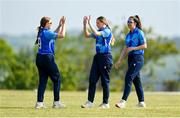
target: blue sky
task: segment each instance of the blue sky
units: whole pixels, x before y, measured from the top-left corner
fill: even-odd
[[[30,34],[35,33],[35,30],[38,25],[40,20],[42,16],[48,16],[52,18],[53,22],[53,30],[57,25],[60,17],[63,15],[67,17],[67,30],[82,30],[82,20],[83,16],[88,15],[92,16],[93,25],[95,26],[95,21],[98,16],[104,16],[115,25],[115,24],[121,26],[124,24],[129,16],[137,14],[141,17],[143,26],[148,28],[149,26],[153,27],[154,31],[159,34],[167,36],[180,36],[180,2],[177,0],[0,0],[0,34],[6,33],[7,34],[15,35]]]

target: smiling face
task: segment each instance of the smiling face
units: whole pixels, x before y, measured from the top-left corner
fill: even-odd
[[[52,22],[50,18],[46,16],[45,16],[41,18],[40,25],[41,27],[49,29],[51,28]]]
[[[50,29],[52,25],[52,21],[49,19],[50,20],[46,23],[45,28],[46,28]]]
[[[132,30],[136,27],[136,23],[133,18],[129,18],[127,22],[128,27],[131,31]]]
[[[97,19],[96,21],[96,25],[99,29],[104,27],[105,24],[104,23]]]

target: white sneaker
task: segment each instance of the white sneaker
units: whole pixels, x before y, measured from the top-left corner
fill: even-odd
[[[120,108],[125,108],[125,105],[126,101],[125,100],[122,100],[114,105],[117,107]]]
[[[139,102],[137,106],[138,107],[146,107],[146,106],[145,102]]]
[[[92,108],[93,107],[93,103],[89,101],[88,100],[85,104],[81,105],[81,108]]]
[[[65,108],[66,106],[59,101],[54,101],[53,106],[53,108]]]
[[[44,104],[43,102],[37,102],[35,106],[35,109],[47,108]]]
[[[110,108],[109,104],[103,103],[99,105],[99,108],[106,109]]]

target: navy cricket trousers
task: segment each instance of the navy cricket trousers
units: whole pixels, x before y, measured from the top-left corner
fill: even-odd
[[[125,84],[124,91],[122,99],[124,100],[128,100],[127,99],[130,93],[132,85],[132,83],[134,84],[138,98],[139,102],[145,101],[144,100],[144,94],[142,84],[141,85],[140,71],[144,64],[144,56],[142,55],[129,55],[128,58],[128,69],[126,73],[125,80]]]
[[[112,59],[112,55],[109,53],[107,54],[97,54],[94,56],[92,65],[89,78],[89,83],[88,100],[91,102],[95,101],[94,100],[95,92],[96,88],[96,84],[98,81],[101,76],[101,83],[103,90],[103,103],[108,103],[109,95],[109,90],[110,76],[109,78],[110,71],[112,67],[113,63]]]
[[[37,101],[39,102],[43,102],[44,97],[44,93],[45,91],[48,78],[49,77],[50,77],[53,83],[54,100],[55,101],[59,101],[60,84],[60,77],[61,79],[60,73],[56,64],[54,60],[54,55],[48,54],[43,55],[41,54],[37,54],[36,61],[36,65],[38,69],[39,75],[39,81],[37,97]]]

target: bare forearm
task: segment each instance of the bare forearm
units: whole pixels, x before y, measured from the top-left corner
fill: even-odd
[[[90,34],[88,30],[86,25],[85,24],[83,30],[84,28],[84,34],[86,38],[89,38]]]
[[[60,38],[64,38],[65,36],[66,27],[65,24],[62,24],[61,28],[60,29],[59,36]]]
[[[134,50],[142,50],[147,48],[147,44],[145,42],[145,44],[135,47]]]
[[[95,27],[94,29],[90,23],[89,24],[90,28],[93,33],[97,36],[100,36],[102,34],[95,29]]]
[[[58,33],[60,30],[61,25],[59,25],[54,32]]]
[[[123,61],[123,60],[126,56],[127,52],[127,48],[124,48],[121,53],[120,57],[119,57],[118,61]]]

